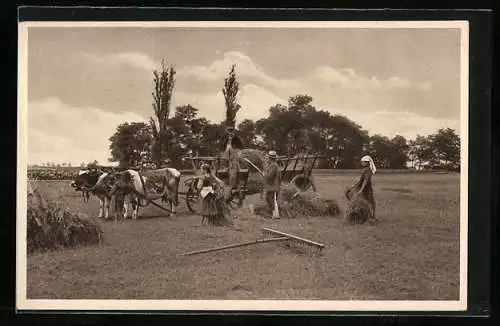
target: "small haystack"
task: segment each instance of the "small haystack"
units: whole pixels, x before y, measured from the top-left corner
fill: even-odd
[[[373,217],[373,209],[370,203],[361,196],[354,196],[349,202],[347,209],[345,213],[345,219],[347,223],[354,224],[362,224],[369,220]]]
[[[216,191],[216,196],[217,197],[213,198],[215,206],[216,206],[217,214],[213,216],[209,216],[207,221],[209,225],[216,226],[233,226],[233,223],[229,216],[231,214],[231,210],[227,202],[229,198],[230,194],[230,187],[226,185],[220,185]],[[201,205],[204,199],[200,198],[200,202],[197,204]]]
[[[279,202],[279,208],[280,216],[284,218],[316,217],[321,216],[337,217],[341,212],[340,207],[336,201],[332,199],[324,199],[320,194],[311,191],[303,192],[298,192],[297,188],[290,184],[286,183],[281,185],[281,188]],[[261,203],[254,209],[257,214],[267,213],[267,207],[265,207],[265,203]]]
[[[60,248],[73,248],[85,245],[96,244],[100,242],[102,234],[102,230],[97,220],[89,218],[80,214],[74,214],[62,205],[53,201],[47,200],[31,182],[28,186],[27,221],[27,250],[29,254],[34,252],[52,250]]]

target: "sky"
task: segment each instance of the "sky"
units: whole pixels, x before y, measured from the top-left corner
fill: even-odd
[[[460,31],[456,29],[301,28],[297,29],[263,28],[221,28],[45,27],[30,27],[28,34],[28,163],[65,162],[74,165],[95,160],[105,165],[109,156],[109,139],[121,122],[147,121],[152,114],[152,70],[159,68],[162,58],[177,71],[172,107],[189,103],[199,109],[199,114],[214,122],[223,121],[225,113],[222,87],[231,65],[235,64],[241,91],[239,102],[242,106],[236,120],[264,118],[270,107],[278,103],[286,105],[289,97],[300,94],[310,95],[318,109],[344,115],[358,123],[372,135],[377,133],[391,137],[397,134],[410,138],[435,132],[438,128],[449,127],[460,133]]]

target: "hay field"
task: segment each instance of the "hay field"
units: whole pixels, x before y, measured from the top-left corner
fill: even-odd
[[[153,207],[142,210],[140,220],[128,220],[123,223],[103,222],[104,242],[97,246],[32,255],[28,257],[27,294],[29,299],[284,299],[361,300],[459,300],[459,174],[415,173],[381,174],[374,176],[374,187],[379,223],[375,225],[347,226],[343,224],[341,218],[316,218],[273,221],[250,215],[245,208],[241,210],[233,228],[213,228],[200,225],[200,218],[189,213],[184,203],[178,207],[179,214],[172,218],[164,217],[161,211]],[[261,236],[260,227],[270,227],[321,242],[326,245],[322,256],[312,257],[299,254],[276,243],[269,243],[188,257],[176,258],[179,253],[254,239]],[[60,198],[74,210],[97,215],[99,202],[93,197],[87,204],[69,186],[69,182],[40,182],[40,189],[53,198]],[[318,190],[325,198],[336,198],[344,211],[347,203],[343,197],[344,188],[356,180],[357,173],[317,174],[316,179]],[[260,201],[259,195],[253,195],[244,204]]]

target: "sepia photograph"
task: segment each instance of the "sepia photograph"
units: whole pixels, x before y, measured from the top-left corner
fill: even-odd
[[[25,22],[19,24],[18,186],[16,300],[18,309],[251,310],[368,310],[467,310],[467,229],[468,25],[467,21],[231,22],[185,22]]]

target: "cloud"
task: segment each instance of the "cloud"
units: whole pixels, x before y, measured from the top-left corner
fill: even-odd
[[[225,116],[224,98],[220,88],[222,82],[227,75],[231,65],[235,64],[241,91],[239,102],[242,107],[238,115],[238,122],[246,118],[256,120],[266,116],[270,106],[278,103],[286,104],[288,97],[299,94],[306,94],[312,96],[317,107],[334,113],[344,114],[360,124],[372,134],[377,133],[388,135],[401,134],[411,138],[418,134],[429,134],[441,127],[448,126],[459,130],[459,120],[442,118],[440,111],[453,112],[454,106],[447,97],[440,96],[445,92],[431,81],[414,81],[402,76],[392,76],[384,79],[373,76],[367,76],[351,68],[337,68],[329,66],[317,66],[307,74],[280,79],[273,76],[244,53],[236,51],[216,53],[217,57],[213,62],[207,65],[189,65],[177,69],[178,82],[173,97],[173,106],[191,104],[198,108],[200,115],[214,122],[222,121]],[[89,56],[90,60],[111,64],[125,64],[143,71],[154,69],[157,65],[148,55],[139,53],[122,53],[104,56]],[[150,88],[150,81],[136,77],[129,94],[139,87],[145,91]],[[148,103],[144,101],[135,105],[146,108]]]
[[[207,66],[196,65],[182,67],[178,72],[181,82],[180,87],[192,93],[212,94],[212,99],[205,100],[213,101],[223,108],[223,104],[220,99],[214,97],[213,93],[218,91],[232,64],[236,64],[236,70],[242,91],[248,86],[247,93],[241,97],[242,105],[248,107],[248,116],[259,118],[265,116],[269,107],[264,110],[261,106],[268,102],[274,104],[276,99],[288,99],[291,95],[304,94],[310,95],[321,108],[341,108],[352,111],[358,111],[368,114],[378,111],[389,111],[400,112],[402,107],[405,111],[418,112],[423,115],[436,116],[443,115],[443,109],[450,113],[453,109],[444,106],[453,104],[449,101],[445,101],[440,105],[441,94],[433,94],[440,91],[429,81],[414,81],[401,76],[392,76],[384,79],[373,76],[366,76],[351,68],[336,68],[323,65],[312,69],[309,73],[292,77],[279,79],[272,76],[245,54],[237,51],[230,51],[223,54]],[[201,100],[197,100],[200,106],[210,106]],[[286,100],[280,102],[286,104]]]
[[[313,73],[306,77],[303,83],[320,84],[342,88],[362,90],[370,90],[374,91],[386,89],[408,89],[429,90],[432,84],[429,82],[415,83],[406,78],[404,78],[393,76],[387,79],[383,80],[373,76],[364,76],[349,68],[337,69],[327,66],[320,66],[315,69]]]
[[[95,63],[113,65],[128,65],[135,68],[150,71],[154,70],[158,67],[158,63],[151,59],[147,54],[135,52],[126,52],[122,53],[114,54],[110,54],[99,56],[94,54],[86,53],[84,55],[85,58],[90,61]]]
[[[222,91],[215,93],[193,93],[180,91],[176,91],[173,95],[172,102],[172,108],[175,108],[176,106],[185,105],[189,104],[195,107],[199,110],[199,116],[207,119],[213,122],[218,122],[224,119],[225,115],[225,108],[224,99]]]
[[[390,137],[397,135],[401,135],[409,139],[413,139],[418,135],[428,135],[434,133],[440,128],[444,128],[448,127],[453,129],[460,135],[460,119],[442,119],[425,116],[410,112],[400,111],[402,112],[377,111],[369,114],[365,114],[355,111],[338,111],[335,113],[343,114],[360,125],[365,129],[369,131],[370,135],[381,134]]]
[[[242,53],[237,51],[230,51],[223,53],[222,58],[214,61],[208,66],[197,65],[184,67],[178,70],[177,74],[181,76],[193,77],[202,81],[218,81],[226,77],[232,65],[236,65],[237,75],[254,78],[267,85],[275,86],[279,85],[279,81],[267,75],[262,68],[253,62],[249,57]]]
[[[230,51],[224,53],[221,59],[217,59],[207,66],[196,65],[184,67],[178,70],[178,75],[188,77],[192,77],[202,81],[211,82],[220,80],[226,77],[231,66],[236,64],[236,69],[238,76],[245,78],[251,78],[254,83],[261,85],[280,89],[282,91],[299,91],[305,88],[316,88],[335,87],[357,89],[398,88],[413,88],[423,90],[428,90],[431,86],[430,82],[418,83],[413,83],[409,79],[393,76],[384,81],[372,76],[363,76],[352,69],[348,68],[337,69],[329,66],[318,66],[308,75],[291,79],[276,79],[268,74],[248,56],[238,51]]]
[[[264,88],[253,84],[246,84],[241,86],[239,100],[241,108],[237,115],[237,124],[245,119],[257,120],[267,116],[270,107],[278,103],[285,103],[287,101]],[[207,94],[191,93],[176,91],[173,96],[173,107],[185,104],[190,104],[199,109],[199,115],[208,119],[213,122],[218,122],[225,119],[225,112],[226,108],[222,91]]]
[[[271,106],[278,104],[285,104],[287,101],[262,87],[252,84],[245,84],[241,91],[241,97],[239,101],[241,108],[238,114],[240,121],[247,119],[257,120],[267,116]]]
[[[70,162],[74,165],[78,165],[82,162],[97,160],[101,163],[107,164],[109,145],[109,139],[120,123],[144,121],[144,118],[134,113],[111,113],[98,108],[86,107],[76,107],[68,105],[57,98],[49,98],[41,101],[30,102],[28,106],[28,160],[30,164],[50,162]]]

